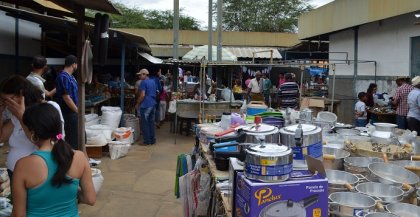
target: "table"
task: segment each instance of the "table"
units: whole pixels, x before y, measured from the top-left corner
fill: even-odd
[[[371,118],[373,122],[394,123],[392,124],[395,124],[396,118],[396,113],[393,112],[389,113],[378,112],[371,110],[367,110],[367,112],[373,115],[375,115]]]
[[[203,156],[207,161],[211,176],[216,180],[221,179],[228,179],[229,175],[228,171],[223,171],[217,170],[215,163],[211,154],[209,154],[209,150],[207,146],[204,143],[200,142],[200,149]],[[232,212],[231,207],[228,200],[228,196],[217,190],[218,195],[220,195],[225,211],[227,217],[232,217]]]

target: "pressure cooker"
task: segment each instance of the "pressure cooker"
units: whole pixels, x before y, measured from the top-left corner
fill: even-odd
[[[264,182],[277,182],[284,181],[288,179],[292,171],[292,167],[293,157],[292,151],[289,147],[282,145],[267,143],[263,143],[250,146],[246,149],[246,155],[244,173],[247,178]]]
[[[308,155],[312,157],[317,159],[322,160],[323,153],[322,148],[322,132],[321,128],[314,125],[306,124],[298,124],[289,126],[280,129],[281,143],[289,147],[293,150],[293,170],[307,170],[307,164],[305,159],[305,155]]]
[[[298,202],[297,202],[290,200],[286,200],[275,202],[265,207],[261,212],[259,216],[262,217],[300,217],[313,216],[311,215],[307,215],[306,208],[318,202],[319,200],[319,195],[316,194],[305,198]]]

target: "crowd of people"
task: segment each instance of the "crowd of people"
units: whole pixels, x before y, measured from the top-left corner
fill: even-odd
[[[392,106],[396,108],[396,119],[395,121],[399,129],[408,129],[414,131],[420,132],[420,76],[415,76],[411,81],[407,78],[400,78],[396,79],[397,88],[390,102]],[[362,127],[366,126],[367,124],[371,122],[373,114],[367,111],[369,109],[375,107],[375,103],[374,98],[377,92],[377,84],[371,83],[368,88],[366,92],[360,92],[358,95],[358,101],[355,105],[354,111],[355,115],[355,126]]]
[[[48,66],[45,58],[41,56],[33,57],[32,71],[27,78],[18,75],[14,75],[1,81],[0,86],[0,142],[8,141],[10,150],[7,155],[6,164],[11,184],[13,203],[13,211],[12,216],[78,216],[77,202],[93,205],[96,200],[96,194],[93,186],[91,169],[86,154],[77,150],[77,115],[78,95],[77,82],[73,75],[77,68],[77,57],[70,55],[65,58],[64,69],[60,72],[56,80],[56,89],[46,90],[42,76]],[[46,97],[53,98],[55,101],[47,101]]]

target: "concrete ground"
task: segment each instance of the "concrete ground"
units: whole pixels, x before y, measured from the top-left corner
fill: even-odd
[[[175,173],[176,165],[176,158],[178,154],[190,152],[194,144],[194,140],[190,135],[189,137],[177,135],[177,144],[174,144],[174,134],[169,133],[169,123],[165,123],[163,127],[156,131],[157,135],[157,144],[153,146],[144,146],[134,145],[126,157],[112,161],[108,156],[101,157],[102,163],[97,167],[101,170],[104,177],[104,183],[97,197],[95,206],[79,205],[80,217],[107,217],[128,216],[151,217],[173,217],[182,216],[182,206],[181,201],[174,196]],[[4,167],[4,157],[7,151],[7,146],[1,148],[2,161],[0,162]]]

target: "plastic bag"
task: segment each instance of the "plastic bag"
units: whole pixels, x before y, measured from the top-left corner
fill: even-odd
[[[111,129],[112,130],[118,128],[121,119],[122,113],[122,111],[120,107],[116,107],[104,106],[101,109],[102,113],[101,120],[101,124],[109,126]]]
[[[172,113],[176,113],[176,100],[173,100],[169,102],[169,105],[168,112],[174,114]]]
[[[117,142],[111,142],[107,145],[109,145],[110,158],[113,160],[115,160],[123,157],[127,155],[129,150],[131,146],[131,145],[126,143],[115,141]]]
[[[97,136],[98,134],[102,134],[104,135],[106,140],[109,141],[113,140],[112,139],[112,130],[109,126],[100,124],[97,125],[87,126],[85,130],[86,130],[86,137],[88,138]]]
[[[86,145],[89,146],[105,146],[107,144],[107,140],[103,134],[101,133],[98,134],[90,137],[87,137]]]

